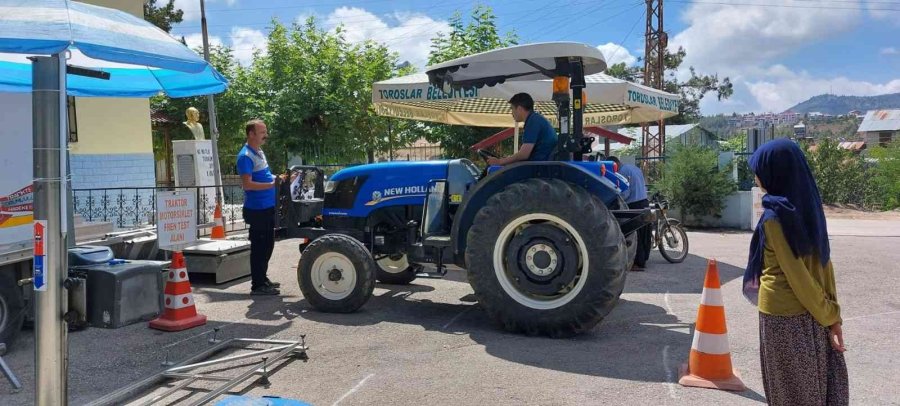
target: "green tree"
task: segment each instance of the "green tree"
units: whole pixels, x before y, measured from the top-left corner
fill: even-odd
[[[828,204],[842,204],[863,205],[866,194],[867,184],[866,173],[862,157],[838,146],[837,142],[828,138],[824,138],[814,146],[808,146],[804,149],[808,163],[816,181],[823,203]]]
[[[439,33],[432,41],[428,63],[432,65],[465,56],[517,44],[518,39],[514,32],[508,32],[501,36],[497,29],[496,20],[492,8],[480,4],[472,10],[469,23],[464,23],[461,13],[457,11],[449,20],[450,33]],[[431,125],[427,139],[432,142],[440,142],[446,154],[451,157],[472,157],[470,146],[500,130],[496,128],[490,128],[443,125]]]
[[[145,2],[144,7],[144,18],[158,27],[167,32],[171,31],[173,25],[180,23],[183,19],[183,10],[175,8],[174,0],[170,0],[164,5],[160,6],[156,6],[157,0],[150,0]]]
[[[720,101],[729,98],[733,93],[733,86],[728,76],[720,80],[717,74],[707,75],[697,73],[693,67],[689,67],[690,78],[685,81],[679,81],[675,74],[681,66],[687,53],[684,48],[680,47],[674,52],[670,52],[667,48],[664,58],[664,85],[662,90],[670,93],[682,95],[682,99],[679,105],[679,115],[666,120],[667,124],[681,124],[695,122],[701,118],[700,105],[701,100],[710,92],[714,92]],[[644,76],[643,68],[637,66],[627,67],[623,62],[608,68],[607,73],[621,79],[634,82],[641,82]]]
[[[249,117],[254,117],[253,104],[247,102],[250,98],[246,96],[246,88],[256,86],[247,80],[247,71],[237,63],[229,47],[213,46],[210,50],[210,62],[222,75],[229,79],[229,89],[225,92],[215,96],[219,134],[218,142],[221,168],[224,174],[234,173],[235,155],[244,141],[243,124]],[[154,96],[150,100],[152,110],[163,114],[176,122],[172,134],[173,140],[190,139],[190,133],[182,128],[180,122],[185,120],[185,112],[188,107],[196,107],[201,113],[201,120],[207,137],[211,137],[207,96],[180,98],[171,98],[167,96]],[[154,148],[158,159],[163,159],[165,150],[164,139],[160,131],[154,131]]]
[[[275,21],[268,39],[268,54],[257,58],[251,70],[257,75],[260,87],[268,90],[268,107],[272,148],[291,154],[301,155],[306,161],[318,164],[364,162],[370,153],[387,151],[390,143],[387,137],[388,119],[375,115],[371,100],[372,83],[410,71],[398,66],[397,54],[389,51],[385,45],[369,41],[354,45],[345,40],[341,26],[332,32],[319,27],[313,17],[302,23],[288,27]],[[407,124],[392,122],[395,147],[408,144],[418,135]],[[280,164],[283,160],[283,156],[271,159]]]
[[[869,151],[869,155],[875,162],[874,166],[868,170],[870,176],[868,188],[867,200],[871,206],[884,210],[891,210],[900,208],[900,141],[896,141],[886,147],[877,147],[873,148]]]
[[[669,198],[673,205],[681,209],[686,223],[691,216],[695,219],[704,216],[719,216],[723,208],[724,198],[736,190],[736,186],[729,176],[729,171],[719,171],[717,163],[717,155],[715,151],[709,148],[696,146],[683,146],[679,144],[675,144],[669,159],[665,162],[662,177],[658,184],[658,188],[665,196]]]

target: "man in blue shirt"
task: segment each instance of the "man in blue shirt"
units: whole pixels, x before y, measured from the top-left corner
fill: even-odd
[[[260,149],[268,137],[266,125],[260,120],[251,120],[245,125],[246,143],[237,156],[237,168],[245,195],[243,210],[244,221],[249,225],[249,236],[251,244],[251,295],[278,295],[280,284],[270,281],[267,277],[267,269],[274,247],[276,180],[269,167],[264,152]]]
[[[535,161],[548,161],[554,159],[557,145],[557,135],[556,131],[547,119],[540,114],[534,111],[534,101],[528,93],[518,93],[509,100],[513,117],[516,122],[524,122],[524,130],[521,147],[514,155],[503,158],[491,158],[487,161],[489,165],[505,165],[524,160]]]
[[[618,173],[624,176],[628,181],[629,185],[628,189],[622,195],[622,197],[628,205],[630,209],[643,209],[649,207],[649,204],[645,180],[642,172],[636,165],[630,164],[623,165],[617,157],[612,156],[608,158],[617,164],[618,168]],[[651,245],[651,225],[648,224],[637,230],[637,246],[635,260],[632,271],[644,271],[648,259]]]

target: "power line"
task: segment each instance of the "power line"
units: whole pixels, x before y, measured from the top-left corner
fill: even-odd
[[[760,7],[785,8],[809,9],[828,10],[857,10],[880,11],[900,11],[900,8],[876,8],[866,7],[862,5],[858,7],[842,7],[818,5],[801,5],[779,4],[753,3],[716,2],[714,1],[702,1],[696,0],[692,1],[684,0],[668,0],[669,2],[691,4],[714,5],[739,6]]]
[[[541,19],[545,19],[546,11],[562,8],[566,8],[573,5],[596,4],[596,0],[588,0],[576,1],[572,0],[566,5],[548,8],[544,7],[535,8],[512,13],[507,13],[503,15],[495,14],[495,16],[498,20],[502,17],[512,15],[525,14],[525,16],[513,21],[515,22],[519,21],[535,12],[544,11],[545,13],[535,19],[525,21],[525,23],[537,21]],[[433,36],[432,32],[423,34],[409,35],[400,35],[393,37],[375,41],[376,43],[385,44],[391,44],[402,40],[427,37],[430,40]],[[607,8],[611,10],[619,9],[624,6],[627,9],[596,22],[604,22],[623,14],[633,9],[644,2],[642,0],[636,3],[629,2],[623,5]],[[433,25],[436,21],[433,22],[391,27],[391,29],[402,28],[406,28]],[[251,47],[235,47],[229,48],[233,51],[242,51],[258,49],[262,47],[256,46]],[[554,21],[563,20],[572,21],[571,15],[566,14],[552,20]],[[581,15],[575,19],[583,18],[590,15],[589,13],[580,13]],[[240,26],[247,27],[248,23]],[[345,21],[340,22],[346,26]],[[375,21],[370,18],[369,21]],[[408,29],[406,32],[412,31]],[[516,25],[511,23],[509,25]],[[594,28],[589,26],[588,28]]]
[[[620,44],[620,48],[617,48],[613,53],[608,59],[607,62],[611,62],[617,54],[619,50],[625,47],[625,44],[630,36],[633,32],[639,22],[645,19],[646,11],[644,11],[641,15],[635,22]]]

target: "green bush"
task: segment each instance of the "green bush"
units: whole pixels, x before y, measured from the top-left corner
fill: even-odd
[[[868,186],[865,162],[862,157],[848,150],[839,147],[837,142],[826,138],[813,147],[808,145],[804,150],[809,164],[817,183],[823,203],[828,204],[837,204],[865,206]]]
[[[705,147],[675,145],[663,167],[663,175],[657,185],[660,191],[669,199],[673,206],[680,208],[686,221],[689,215],[696,218],[708,215],[717,217],[721,215],[724,198],[736,191],[736,183],[729,178],[729,171],[719,171],[717,167],[718,157],[716,151]]]
[[[874,161],[872,166],[868,171],[868,188],[866,196],[866,201],[870,206],[884,210],[892,210],[900,207],[900,141],[897,141],[887,147],[877,147],[869,150],[869,156]]]

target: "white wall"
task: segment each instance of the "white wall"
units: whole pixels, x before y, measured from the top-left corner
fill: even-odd
[[[706,216],[698,218],[692,216],[685,224],[691,226],[722,228],[731,228],[743,230],[751,230],[756,220],[752,219],[753,213],[753,200],[751,191],[738,191],[724,198],[724,206],[720,217]],[[675,209],[670,211],[671,216],[684,222],[685,219],[680,210]]]

